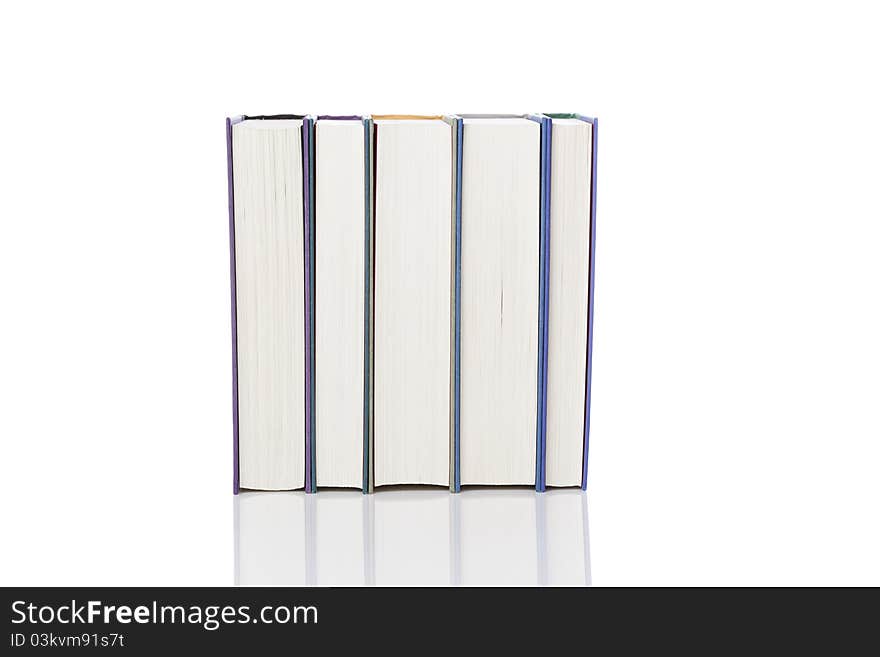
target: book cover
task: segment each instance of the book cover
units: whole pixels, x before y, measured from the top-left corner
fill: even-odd
[[[551,160],[550,156],[552,123],[550,118],[541,114],[533,114],[525,117],[539,123],[541,129],[540,138],[541,168],[540,179],[540,216],[539,243],[540,257],[539,294],[538,414],[537,425],[536,491],[543,493],[546,489],[546,434],[548,335],[549,307],[550,216],[550,172]]]
[[[451,322],[450,369],[450,492],[456,493],[461,491],[460,460],[460,379],[461,343],[460,335],[461,319],[461,211],[462,207],[461,198],[463,148],[463,119],[457,115],[443,116],[443,120],[451,126],[453,131],[453,165],[455,170],[453,177],[453,203],[451,227],[451,234],[453,247],[452,254],[451,301],[450,318]]]
[[[235,246],[233,161],[232,130],[234,125],[244,120],[244,116],[226,117],[227,162],[228,174],[228,203],[229,227],[230,273],[231,317],[232,375],[233,454],[233,492],[236,496],[240,492],[239,471],[239,430],[238,407],[238,365],[237,342],[237,312],[236,289]]]
[[[452,457],[453,461],[452,492],[461,491],[460,401],[461,381],[461,248],[462,226],[462,199],[461,195],[463,162],[463,119],[456,117],[454,127],[454,146],[455,150],[454,163],[455,168],[454,183],[454,210],[453,233],[454,237],[453,290],[453,301],[454,305],[453,320],[454,359],[453,376],[454,385],[453,404],[454,413]]]
[[[305,267],[305,369],[306,373],[305,392],[305,443],[306,493],[316,493],[316,479],[314,430],[315,397],[313,384],[315,361],[315,286],[314,267],[315,258],[314,167],[314,117],[306,116],[303,120],[302,132],[303,154],[303,180]]]
[[[364,127],[364,168],[365,241],[364,312],[364,352],[365,356],[364,371],[364,441],[363,464],[363,493],[372,493],[374,488],[374,470],[373,465],[374,443],[373,427],[374,339],[374,258],[375,254],[374,239],[375,234],[374,211],[374,154],[373,119],[365,116],[362,120]]]

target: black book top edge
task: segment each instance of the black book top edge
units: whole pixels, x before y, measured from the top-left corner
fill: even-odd
[[[276,114],[274,115],[256,115],[252,116],[248,115],[243,115],[242,120],[300,120],[306,118],[306,115],[282,114]]]

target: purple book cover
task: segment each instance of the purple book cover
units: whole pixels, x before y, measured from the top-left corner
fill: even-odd
[[[232,127],[243,120],[242,115],[226,119],[228,183],[229,242],[230,256],[231,317],[232,365],[233,440],[233,493],[237,495],[240,491],[239,472],[239,429],[238,406],[238,368],[237,345],[237,316],[236,293],[235,240],[234,207],[233,164],[232,139]]]

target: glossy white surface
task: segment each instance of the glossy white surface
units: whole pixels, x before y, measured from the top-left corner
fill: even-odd
[[[457,495],[431,490],[394,490],[366,496],[358,492],[324,491],[317,495],[299,493],[245,493],[234,499],[235,583],[243,585],[273,584],[334,586],[433,585],[476,586],[480,585],[583,586],[591,583],[587,495],[577,490],[559,490],[540,495],[528,490],[470,490]]]

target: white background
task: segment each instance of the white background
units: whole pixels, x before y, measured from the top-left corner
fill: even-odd
[[[303,112],[322,113],[575,111],[600,117],[597,273],[589,518],[593,584],[880,584],[880,257],[880,103],[877,95],[878,25],[869,3],[641,3],[382,2],[186,4],[9,3],[0,26],[0,195],[0,434],[2,438],[0,584],[230,584],[233,580],[228,252],[224,116],[242,113]]]

